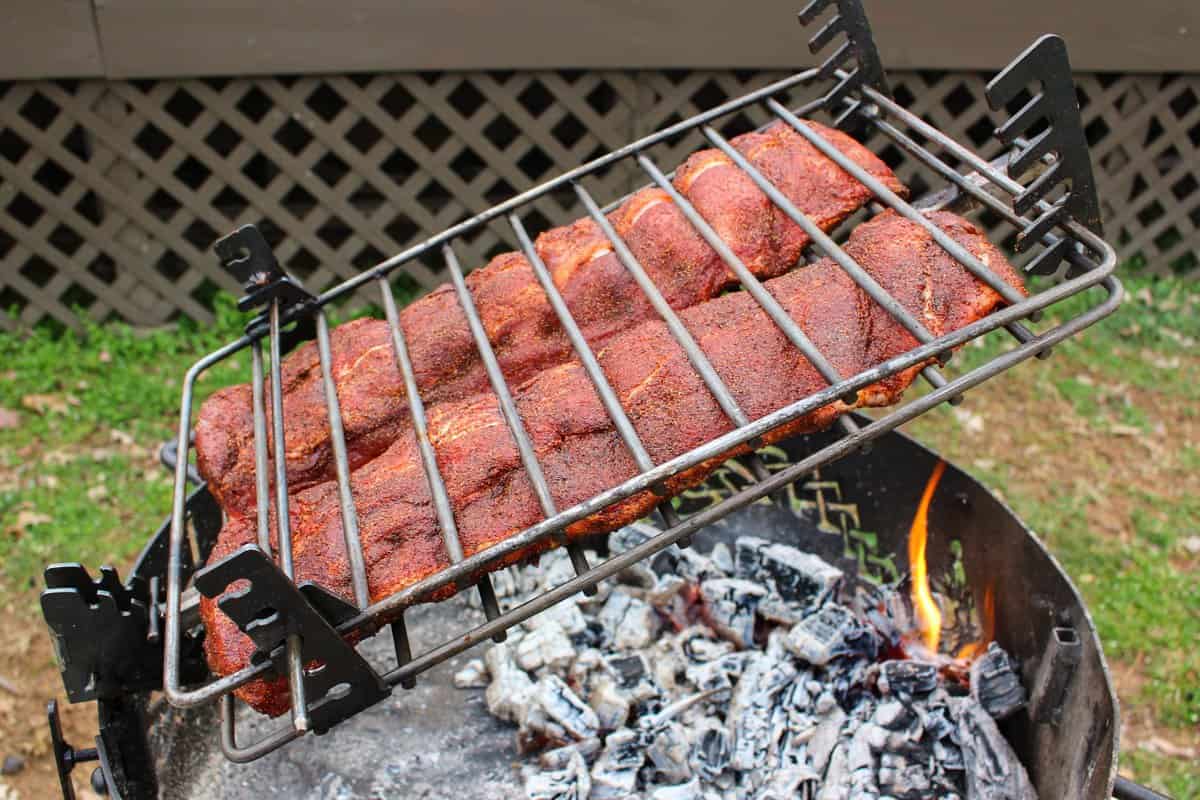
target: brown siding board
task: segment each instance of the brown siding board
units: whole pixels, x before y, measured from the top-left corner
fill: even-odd
[[[2,10],[4,41],[0,51],[0,77],[7,79],[32,79],[48,77],[98,77],[104,74],[103,64],[89,0],[4,0]]]
[[[400,4],[389,0],[217,0],[107,0],[96,8],[110,77],[154,77],[188,75],[352,72],[420,69],[754,67],[787,69],[813,63],[794,15],[801,0],[761,0],[748,9],[713,0],[508,0],[414,0]],[[1200,71],[1200,3],[1154,0],[1133,4],[1101,0],[1048,3],[1043,0],[963,3],[959,0],[872,1],[867,3],[886,66],[893,68],[996,69],[1041,33],[1051,30],[1067,37],[1076,69],[1128,71]]]

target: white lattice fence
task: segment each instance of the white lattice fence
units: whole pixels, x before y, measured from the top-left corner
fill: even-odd
[[[692,71],[452,73],[122,82],[25,82],[0,85],[0,308],[17,312],[2,321],[8,328],[48,319],[77,326],[76,308],[96,319],[115,317],[150,326],[182,314],[204,321],[215,290],[237,290],[209,252],[216,237],[247,221],[261,225],[283,263],[314,289],[324,288],[460,220],[572,166],[781,76],[777,73]],[[1200,77],[1081,75],[1079,81],[1110,237],[1149,270],[1200,273]],[[999,150],[983,100],[984,76],[962,73],[898,73],[891,77],[898,98],[953,135],[975,142],[989,155]],[[567,221],[580,214],[573,192],[543,196],[527,223],[533,230]],[[474,266],[512,245],[503,225],[482,229],[459,255]],[[628,163],[605,172],[590,188],[599,197],[618,197],[644,181]],[[655,159],[669,169],[702,143],[694,135],[656,149]],[[439,263],[414,263],[407,274],[414,290],[441,282]],[[767,121],[757,107],[726,121],[725,133],[737,133]],[[872,145],[896,164],[900,153],[877,139]],[[899,163],[901,174],[922,189],[910,166]]]

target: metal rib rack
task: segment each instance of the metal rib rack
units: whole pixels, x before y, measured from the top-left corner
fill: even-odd
[[[827,89],[828,79],[846,85],[846,72],[807,70],[655,133],[519,195],[414,246],[320,296],[304,295],[279,271],[257,271],[257,302],[266,306],[264,317],[243,337],[194,364],[184,381],[178,448],[187,454],[197,378],[213,365],[248,347],[252,353],[258,549],[271,554],[268,437],[282,453],[286,432],[281,395],[280,342],[289,323],[314,317],[354,599],[327,621],[339,634],[357,640],[390,626],[395,645],[396,666],[374,675],[382,685],[411,687],[419,673],[488,638],[500,641],[508,628],[691,535],[701,527],[776,490],[1026,359],[1047,353],[1052,346],[1114,311],[1122,288],[1112,276],[1115,252],[1095,233],[1060,212],[1049,231],[1041,220],[1054,208],[1044,199],[1034,205],[1039,218],[1031,222],[1013,209],[1013,199],[1027,190],[1018,181],[902,108],[869,82],[857,82],[854,95],[840,88],[790,110],[776,98],[787,91]],[[501,219],[509,224],[618,433],[636,462],[640,474],[571,508],[557,508],[523,423],[485,333],[453,248],[457,239]],[[654,464],[539,256],[522,217],[534,200],[560,188],[574,191],[735,428],[670,461]],[[481,552],[465,554],[434,452],[389,277],[411,260],[441,252],[484,366],[545,517],[542,521]],[[331,361],[325,307],[371,281],[378,284],[419,447],[421,461],[451,566],[394,594],[371,602]],[[838,441],[777,473],[752,464],[757,482],[715,507],[680,520],[664,502],[665,532],[633,549],[593,565],[578,548],[569,547],[577,576],[516,608],[502,612],[486,574],[488,567],[525,548],[548,542],[563,543],[569,525],[735,447],[758,442],[768,431],[917,364],[948,360],[951,350],[999,328],[1016,340],[1012,349],[949,381],[932,365],[921,372],[932,390],[861,427],[845,416]],[[829,383],[825,389],[757,420],[751,421],[585,186],[588,176],[628,158],[670,196],[694,228],[717,252],[746,291]],[[731,158],[777,206],[810,236],[815,250],[831,259],[920,342],[913,350],[854,376],[841,375],[653,161],[653,147],[694,129]],[[713,126],[721,118],[758,103],[871,190],[877,202],[924,227],[953,259],[1001,294],[1009,305],[959,330],[936,337],[881,287],[841,246],[801,212]],[[363,697],[314,696],[309,685],[314,673],[303,632],[291,628],[272,653],[233,674],[199,685],[183,685],[179,658],[187,627],[181,611],[188,572],[187,457],[177,460],[166,597],[165,690],[170,701],[183,707],[221,699],[224,712],[222,739],[226,755],[237,761],[253,760],[311,729],[322,730],[360,709]],[[965,198],[988,207],[1022,234],[1037,224],[1036,239],[1046,250],[1070,262],[1071,276],[1025,299],[921,213],[803,124],[799,117],[823,110],[879,131]],[[446,635],[442,644],[414,655],[408,640],[403,611],[445,589],[475,584],[487,619]],[[292,701],[290,722],[251,745],[238,745],[232,690],[274,671],[288,677]],[[274,478],[279,566],[290,580],[292,572],[287,479],[283,458],[276,458]],[[1037,332],[1026,326],[1042,309],[1099,285],[1086,310]],[[336,667],[339,657],[354,658],[348,643],[343,653],[323,656],[324,667]],[[975,171],[963,176],[948,163],[947,157]],[[263,340],[270,348],[269,368],[264,362]]]

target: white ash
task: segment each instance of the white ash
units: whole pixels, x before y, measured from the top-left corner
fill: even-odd
[[[739,648],[747,648],[753,645],[755,624],[757,617],[757,607],[767,594],[767,589],[759,584],[746,580],[734,578],[711,578],[700,583],[700,592],[706,619],[715,632]]]
[[[591,780],[588,766],[582,754],[578,750],[571,748],[565,755],[565,761],[562,765],[547,769],[539,766],[527,765],[523,768],[526,794],[532,800],[585,800],[591,793]]]
[[[880,653],[893,652],[906,621],[888,611],[897,606],[889,590],[858,587],[851,594],[840,570],[817,557],[782,544],[744,536],[731,548],[719,543],[710,555],[673,548],[601,585],[596,597],[572,597],[510,631],[509,639],[454,675],[458,687],[485,686],[488,711],[516,725],[518,749],[530,754],[521,769],[527,797],[539,800],[772,800],[798,797],[810,800],[898,800],[934,796],[959,800],[1036,800],[1029,778],[995,723],[1023,706],[1025,697],[1014,662],[996,644],[971,669],[971,689],[943,679],[934,663],[880,659]],[[493,580],[503,607],[511,607],[573,576],[566,553],[554,550],[534,566],[503,570]],[[610,549],[619,552],[641,543],[655,531],[632,525],[610,536]]]
[[[472,659],[460,670],[453,677],[454,685],[458,688],[464,689],[469,688],[487,688],[491,681],[488,670],[481,659]]]
[[[575,649],[562,626],[556,622],[545,622],[526,634],[515,646],[515,661],[520,668],[528,672],[534,672],[544,667],[555,674],[564,675],[575,659]]]

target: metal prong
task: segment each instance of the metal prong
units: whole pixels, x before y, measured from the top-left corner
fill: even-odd
[[[406,623],[402,613],[390,626],[393,641],[393,645],[397,658],[398,665],[403,666],[412,660],[411,647],[407,632]],[[400,683],[402,688],[409,689],[416,688],[416,676],[403,678]]]
[[[485,616],[489,621],[498,617],[501,613],[497,597],[489,578],[485,576],[476,584]],[[506,640],[506,632],[502,630],[492,635],[492,642],[501,643]]]

